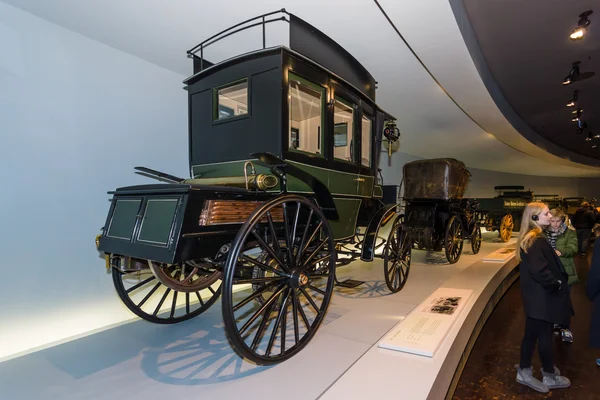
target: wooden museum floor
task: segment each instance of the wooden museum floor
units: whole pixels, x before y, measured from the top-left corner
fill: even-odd
[[[516,382],[516,371],[513,365],[519,362],[520,343],[524,329],[525,318],[521,303],[520,280],[516,281],[506,293],[488,320],[478,338],[465,367],[454,395],[454,400],[490,399],[600,399],[600,367],[596,366],[595,359],[600,357],[600,349],[590,349],[588,345],[591,305],[585,293],[585,284],[593,250],[589,248],[587,257],[575,257],[576,264],[581,283],[574,286],[571,293],[572,300],[576,315],[572,319],[571,324],[574,340],[572,344],[563,343],[558,335],[554,335],[555,345],[555,362],[562,374],[570,379],[572,383],[571,388],[553,390],[546,394],[538,393]],[[541,365],[536,351],[533,362],[534,374],[539,378]]]

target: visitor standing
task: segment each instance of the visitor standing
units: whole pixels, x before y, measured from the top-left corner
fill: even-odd
[[[521,345],[521,362],[517,366],[517,382],[528,386],[537,391],[545,393],[552,389],[570,387],[570,380],[562,375],[554,363],[552,336],[553,324],[567,325],[573,312],[569,294],[568,275],[554,250],[542,232],[543,228],[548,225],[552,216],[546,204],[539,202],[533,202],[526,205],[523,213],[519,235],[517,241],[517,258],[520,262],[520,277],[522,301],[526,318],[525,330]],[[531,363],[536,344],[542,364],[542,382],[534,377]]]
[[[590,327],[590,348],[600,349],[600,224],[596,224],[593,229],[596,236],[590,270],[589,271],[586,287],[586,291],[589,298],[593,303],[592,313]],[[596,362],[600,367],[600,358],[596,358]]]
[[[568,275],[567,283],[570,289],[573,284],[580,282],[575,266],[574,257],[578,251],[578,241],[575,231],[568,228],[566,224],[567,216],[562,210],[557,208],[550,210],[551,216],[549,225],[544,228],[544,232],[549,242],[562,263]],[[554,329],[559,331],[563,342],[573,343],[573,335],[570,329],[570,324],[565,325],[555,325]]]

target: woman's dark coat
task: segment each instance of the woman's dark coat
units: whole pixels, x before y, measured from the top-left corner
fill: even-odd
[[[586,289],[587,295],[593,303],[593,307],[590,328],[590,347],[600,348],[600,237],[595,240],[595,241],[591,267],[588,274]]]
[[[546,321],[561,325],[568,325],[573,312],[568,282],[568,275],[554,250],[544,236],[536,238],[526,253],[521,249],[520,280],[524,310],[527,317]],[[562,284],[557,281],[561,280]]]

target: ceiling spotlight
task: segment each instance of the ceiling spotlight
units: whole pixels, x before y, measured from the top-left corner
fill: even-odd
[[[567,107],[571,107],[575,106],[578,100],[578,90],[574,90],[572,99],[567,103]]]
[[[572,40],[578,40],[582,39],[585,35],[587,31],[587,27],[589,26],[590,22],[587,17],[593,13],[592,9],[585,12],[579,15],[580,18],[578,22],[578,26],[573,30],[569,37]]]
[[[577,61],[572,63],[572,67],[567,77],[565,77],[563,81],[563,85],[567,85],[578,79],[580,74],[579,65],[582,61]]]
[[[588,136],[585,139],[585,141],[592,141],[593,136],[591,132],[588,132]]]
[[[592,148],[594,149],[598,147],[599,146],[595,144],[591,146],[593,147]]]
[[[574,114],[575,114],[572,119],[573,122],[577,122],[579,121],[582,114],[583,109],[578,109],[571,112]]]
[[[598,133],[592,136],[596,139],[600,139],[600,133]]]

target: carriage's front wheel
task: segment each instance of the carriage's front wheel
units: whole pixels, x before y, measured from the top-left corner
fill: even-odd
[[[461,221],[458,216],[455,215],[450,218],[446,227],[445,236],[445,254],[447,259],[450,264],[456,263],[459,259],[461,255],[464,242],[463,231],[463,226]]]
[[[222,310],[226,333],[234,349],[242,356],[257,364],[267,365],[283,361],[293,356],[308,344],[324,318],[333,293],[335,268],[335,248],[330,226],[319,207],[305,197],[294,195],[287,195],[275,199],[258,208],[242,226],[232,244],[223,275],[223,287]]]
[[[399,292],[404,286],[408,278],[410,269],[412,246],[412,242],[408,231],[402,227],[403,218],[399,217],[395,222],[391,230],[383,253],[384,265],[384,274],[386,283],[390,291],[394,293]]]

